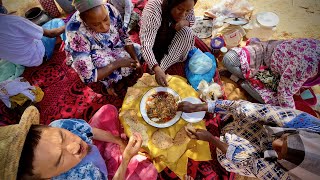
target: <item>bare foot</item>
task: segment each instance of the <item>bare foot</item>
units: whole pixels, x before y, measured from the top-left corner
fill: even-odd
[[[114,89],[115,88],[110,87],[112,88],[107,88],[107,90],[108,94],[114,96],[118,96]]]

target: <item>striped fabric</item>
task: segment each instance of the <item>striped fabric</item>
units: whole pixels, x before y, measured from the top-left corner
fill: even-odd
[[[161,25],[162,17],[161,19],[162,9],[162,0],[149,0],[144,9],[142,14],[140,35],[142,56],[148,64],[150,68],[158,64],[153,52],[153,48],[155,41],[157,33]],[[168,54],[165,55],[161,61],[160,66],[165,72],[168,68],[172,65],[178,62],[181,62],[185,60],[189,51],[193,48],[194,44],[194,36],[191,29],[189,27],[185,27],[178,31],[175,35],[168,49]],[[194,25],[195,18],[193,10],[187,15],[186,19],[190,22],[190,26]]]

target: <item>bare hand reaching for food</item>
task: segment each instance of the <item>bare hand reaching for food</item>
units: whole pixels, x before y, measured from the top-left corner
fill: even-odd
[[[50,38],[53,38],[58,36],[64,32],[65,32],[65,26],[60,26],[62,27],[51,29],[44,29],[43,27],[43,33],[44,33],[43,35]]]
[[[143,75],[143,70],[139,61],[136,60],[136,68],[135,66],[136,76],[137,74],[139,78],[140,77]]]
[[[124,151],[127,145],[127,142],[121,139],[120,139],[118,143],[119,147],[121,152],[124,153]]]
[[[208,107],[207,104],[193,104],[189,102],[185,101],[183,101],[178,104],[178,111],[183,111],[181,112],[189,113],[201,111],[207,111]]]
[[[205,141],[210,142],[212,141],[214,137],[209,131],[201,129],[191,130],[193,129],[186,128],[187,133],[190,138],[195,139],[201,140]]]
[[[142,144],[142,138],[140,134],[138,133],[134,133],[130,138],[128,144],[125,149],[123,153],[123,158],[127,160],[129,160],[135,155],[138,153]]]
[[[154,69],[155,73],[155,78],[158,84],[161,86],[167,87],[168,85],[168,83],[166,79],[166,75],[164,71],[158,66],[157,65]]]
[[[179,103],[178,106],[178,111],[187,112],[185,113],[190,113],[195,112],[195,109],[194,104],[191,103],[186,101],[183,101]]]

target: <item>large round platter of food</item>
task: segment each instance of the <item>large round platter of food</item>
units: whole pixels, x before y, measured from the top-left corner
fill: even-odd
[[[143,118],[149,125],[160,128],[164,128],[169,127],[176,123],[179,120],[182,113],[181,111],[177,111],[178,105],[178,101],[180,100],[180,96],[173,90],[171,88],[163,87],[155,87],[157,88],[150,89],[143,97],[140,104],[140,111]]]

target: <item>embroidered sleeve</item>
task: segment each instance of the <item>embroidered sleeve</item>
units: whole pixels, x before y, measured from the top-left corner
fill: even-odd
[[[216,103],[214,112],[218,112],[222,110],[225,110],[230,113],[234,116],[236,121],[240,120],[245,118],[250,120],[250,122],[255,123],[259,121],[259,122],[263,122],[265,124],[272,124],[276,126],[282,127],[286,122],[288,122],[299,114],[301,114],[301,112],[293,109],[286,108],[264,104],[252,103],[247,101],[239,100],[241,101],[219,100]]]
[[[80,119],[63,119],[59,120],[56,120],[50,123],[49,126],[53,127],[62,128],[67,130],[78,136],[83,140],[88,143],[92,144],[92,140],[91,139],[93,136],[92,129],[90,125],[85,121]]]
[[[208,107],[208,112],[213,113],[215,113],[216,101],[207,101]]]
[[[231,113],[233,116],[238,117],[244,117],[245,115],[240,110],[241,104],[244,103],[248,103],[250,102],[239,100],[240,101],[223,100],[218,100],[213,102],[215,102],[215,105],[213,106],[208,105],[209,109],[211,106],[211,113],[212,112],[218,113],[224,111],[226,111],[226,113]],[[212,110],[213,109],[214,107],[214,110]]]

